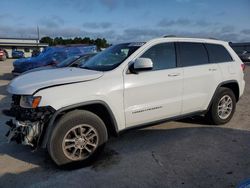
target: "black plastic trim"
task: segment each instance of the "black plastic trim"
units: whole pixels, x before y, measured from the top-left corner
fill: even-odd
[[[212,97],[208,106],[207,110],[208,112],[212,104],[212,102],[213,102],[216,95],[218,91],[218,90],[222,85],[232,83],[236,83],[239,87],[239,85],[237,81],[238,80],[229,80],[227,81],[221,82],[217,87]]]
[[[159,120],[154,121],[152,122],[141,124],[126,128],[120,131],[119,130],[119,134],[121,134],[130,130],[139,129],[139,128],[143,128],[151,126],[159,125],[159,124],[171,121],[174,121],[182,119],[189,117],[193,117],[192,116],[205,114],[206,111],[195,111],[197,112],[187,113],[189,114],[180,115],[172,117]]]

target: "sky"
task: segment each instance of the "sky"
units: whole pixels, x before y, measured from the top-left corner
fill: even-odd
[[[70,38],[75,37],[106,38],[109,43],[114,43],[138,41],[146,41],[150,39],[167,35],[174,35],[182,37],[198,37],[215,38],[228,41],[237,42],[250,41],[250,0],[1,0],[0,23],[0,37],[14,37],[37,38],[37,26],[39,26],[40,33],[40,37],[46,36]]]

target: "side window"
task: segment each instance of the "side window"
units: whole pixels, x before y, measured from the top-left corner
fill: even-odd
[[[202,65],[207,64],[209,63],[208,58],[207,52],[203,44],[201,43],[184,42],[180,42],[179,45],[179,50],[180,62],[181,66],[185,67],[188,66]]]
[[[162,43],[164,44],[159,44],[152,47],[144,53],[141,57],[145,58],[149,58],[152,60],[153,64],[153,70],[160,70],[174,68],[176,67],[176,62],[175,47],[174,43]]]
[[[206,48],[207,48],[209,54],[209,58],[211,63],[218,63],[229,62],[233,60],[231,56],[227,50],[222,45],[214,44],[206,44]]]

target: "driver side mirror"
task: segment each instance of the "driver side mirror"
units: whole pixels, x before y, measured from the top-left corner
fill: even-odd
[[[153,68],[153,63],[151,59],[149,58],[137,58],[132,64],[129,69],[131,73],[137,74],[140,71],[152,70]]]

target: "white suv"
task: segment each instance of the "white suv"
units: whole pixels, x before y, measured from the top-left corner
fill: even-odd
[[[231,48],[227,42],[207,39],[179,38],[172,37],[170,38],[158,38],[145,43],[126,43],[115,45],[100,53],[89,60],[80,68],[69,68],[46,70],[25,74],[14,79],[9,85],[8,90],[13,96],[13,101],[10,115],[15,117],[7,123],[10,127],[8,134],[9,140],[35,147],[41,146],[48,149],[50,156],[57,165],[65,165],[78,162],[87,163],[102,149],[110,136],[115,135],[122,131],[139,126],[150,125],[164,121],[196,115],[205,115],[210,122],[217,125],[227,123],[233,116],[237,102],[242,95],[245,86],[243,70],[244,65],[236,54]]]

